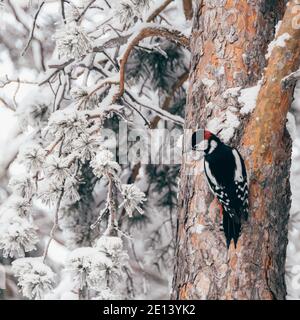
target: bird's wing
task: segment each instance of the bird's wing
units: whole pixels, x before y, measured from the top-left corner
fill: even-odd
[[[212,174],[209,163],[208,161],[204,161],[205,173],[206,178],[208,182],[208,184],[212,192],[217,198],[218,200],[222,205],[225,211],[227,211],[230,216],[233,217],[233,213],[229,210],[231,206],[231,201],[229,196],[226,192],[224,186],[220,185]]]
[[[236,159],[237,167],[235,173],[235,179],[234,179],[236,186],[235,191],[236,189],[237,203],[237,209],[242,209],[242,212],[240,212],[240,214],[242,213],[245,219],[246,221],[248,217],[249,206],[249,202],[248,198],[249,194],[247,176],[245,164],[238,150],[234,149],[233,148],[233,153]]]

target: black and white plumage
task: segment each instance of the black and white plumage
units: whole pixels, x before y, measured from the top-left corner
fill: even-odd
[[[207,180],[211,190],[218,200],[223,210],[223,227],[227,244],[229,248],[232,238],[236,247],[236,245],[241,231],[242,222],[248,219],[249,208],[248,195],[247,175],[244,162],[238,150],[223,143],[217,136],[206,130],[204,130],[204,141],[205,145],[204,154],[204,167]],[[193,149],[197,149],[196,133],[194,133],[192,139],[192,145]]]

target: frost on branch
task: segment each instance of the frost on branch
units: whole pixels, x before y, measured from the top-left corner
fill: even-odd
[[[31,179],[30,178],[25,176],[26,177],[13,177],[11,178],[8,186],[12,190],[14,194],[27,199],[31,198],[35,189],[35,187]]]
[[[117,257],[120,253],[122,253],[123,248],[123,244],[122,240],[118,237],[106,236],[102,236],[97,242],[96,247],[98,248],[102,251],[109,256],[113,257]]]
[[[120,167],[118,163],[117,162],[113,160],[114,156],[109,150],[103,150],[99,151],[95,157],[91,162],[91,165],[93,169],[94,174],[98,177],[100,178],[103,176],[111,176],[116,177],[117,175],[120,171]]]
[[[107,288],[106,288],[97,293],[97,296],[92,300],[122,300],[122,295],[117,292],[113,292],[111,289]]]
[[[48,126],[49,130],[54,136],[59,137],[64,136],[67,142],[71,141],[82,133],[86,133],[86,130],[89,124],[85,116],[82,114],[76,111],[72,108],[67,108],[69,109],[59,110],[52,114],[49,120]]]
[[[98,103],[97,95],[91,94],[93,95],[89,95],[88,89],[75,87],[70,90],[70,94],[72,98],[75,102],[80,103],[83,101],[84,101],[84,107],[89,110],[95,109]]]
[[[29,218],[30,214],[31,206],[31,204],[29,200],[25,198],[16,196],[12,196],[11,198],[12,198],[9,204],[9,208],[16,213],[19,217],[24,218]]]
[[[111,290],[121,293],[125,286],[124,280],[127,278],[123,268],[129,263],[127,261],[128,257],[126,253],[122,251],[123,248],[121,239],[117,237],[108,237],[102,236],[95,247],[78,248],[71,253],[67,263],[66,269],[71,272],[74,281],[81,292],[88,287],[100,293],[103,292],[111,292]],[[114,297],[113,293],[110,297]]]
[[[45,294],[52,290],[55,282],[55,275],[51,269],[51,268],[44,264],[41,258],[24,258],[15,260],[12,264],[14,275],[18,278],[18,284],[21,289],[23,295],[30,299],[35,299],[39,300],[43,298]]]
[[[73,274],[76,284],[73,291],[78,292],[79,299],[117,299],[132,297],[136,289],[138,298],[148,290],[148,279],[144,279],[143,258],[127,249],[136,244],[122,241],[121,236],[132,241],[140,231],[142,235],[137,251],[143,251],[143,243],[150,238],[150,245],[154,252],[161,244],[159,239],[166,243],[169,225],[172,221],[174,188],[169,186],[179,173],[175,169],[171,179],[165,179],[165,175],[160,179],[159,194],[153,201],[166,204],[153,212],[156,221],[161,221],[162,228],[157,228],[144,212],[148,207],[144,203],[156,186],[156,174],[148,172],[142,177],[143,165],[134,172],[132,163],[118,165],[117,158],[110,150],[113,139],[102,139],[101,133],[108,128],[118,135],[118,126],[121,120],[129,124],[128,131],[144,128],[154,122],[155,128],[161,119],[167,119],[169,128],[181,125],[186,94],[182,82],[176,82],[188,70],[187,52],[176,43],[165,40],[164,35],[156,36],[154,31],[160,27],[173,32],[172,19],[166,14],[153,13],[161,3],[148,0],[92,1],[84,0],[64,3],[65,16],[59,1],[49,4],[46,0],[41,14],[37,17],[34,32],[22,61],[16,61],[20,53],[18,46],[13,49],[12,64],[16,70],[13,85],[20,86],[9,100],[14,102],[14,108],[26,143],[22,144],[11,170],[12,174],[7,192],[8,198],[1,209],[1,224],[0,245],[5,256],[18,257],[36,248],[39,253],[43,252],[44,263],[57,266],[53,254],[57,239],[64,249],[72,251],[66,267]],[[21,22],[17,22],[13,12],[5,14],[5,30],[13,29],[13,33],[0,33],[1,37],[15,39],[19,43],[24,43],[22,36],[28,35],[28,24],[21,25],[23,20],[33,22],[31,10],[11,1],[17,12],[22,13]],[[135,35],[139,34],[151,14],[149,25],[154,35],[141,40],[139,44],[134,45],[125,69],[124,94],[120,95],[121,70],[121,57]],[[150,265],[164,265],[154,254],[148,260]],[[163,258],[172,253],[172,244],[161,249]],[[30,298],[43,297],[42,293],[36,294],[22,289],[23,294]],[[16,166],[21,169],[22,174],[15,175],[12,168]],[[54,291],[60,291],[63,280],[63,275]],[[138,271],[131,271],[131,265],[140,266]],[[136,181],[139,176],[144,180],[138,187]],[[19,266],[26,269],[29,263],[24,263]],[[60,266],[54,269],[61,275]],[[7,76],[1,85],[6,86]],[[47,289],[52,290],[52,281]],[[35,223],[42,228],[37,230]]]
[[[120,0],[116,5],[115,11],[117,16],[120,20],[120,22],[125,26],[123,27],[127,28],[133,25],[138,19],[142,17],[143,11],[144,9],[149,7],[150,2],[152,2],[152,0]]]
[[[18,156],[18,160],[22,163],[24,164],[28,171],[34,174],[41,168],[45,160],[45,156],[46,152],[45,151],[40,145],[36,144],[31,144],[33,145],[28,145],[21,149]]]
[[[46,125],[50,116],[51,112],[51,106],[47,100],[47,96],[37,92],[38,91],[33,91],[29,97],[28,95],[21,105],[17,108],[16,115],[22,128],[26,129],[27,126],[30,126],[34,128],[41,128]]]
[[[1,215],[0,222],[0,247],[3,251],[3,257],[25,257],[25,252],[29,252],[36,249],[36,245],[39,240],[37,236],[37,229],[28,219],[19,217],[19,216],[13,214],[14,212],[9,211]]]
[[[78,138],[77,140],[76,138],[72,144],[74,152],[75,150],[84,160],[88,161],[94,158],[96,152],[98,147],[99,147],[99,144],[93,136],[85,134],[81,134]]]
[[[66,203],[70,203],[71,204],[75,203],[80,200],[81,197],[80,196],[79,191],[78,193],[79,184],[78,180],[74,177],[68,177],[65,182],[64,199]]]
[[[69,168],[68,159],[63,159],[59,157],[53,155],[48,157],[46,163],[45,168],[45,172],[47,176],[57,183],[62,183],[68,178],[72,175]]]
[[[56,39],[57,49],[60,57],[64,57],[68,59],[79,59],[83,56],[92,51],[92,46],[91,41],[86,33],[82,27],[77,25],[74,23],[68,23],[59,29],[54,36],[55,41]]]
[[[131,218],[133,214],[136,209],[140,214],[143,214],[144,212],[142,208],[140,206],[145,200],[146,202],[145,193],[141,192],[137,186],[130,184],[132,185],[122,185],[121,190],[122,188],[122,195],[124,199],[120,206],[125,208],[126,212]]]
[[[41,183],[40,186],[40,190],[38,194],[39,198],[43,201],[42,202],[49,206],[53,206],[53,207],[57,204],[63,193],[64,189],[64,183],[57,181],[52,180],[54,181],[50,181],[50,183],[46,182]]]

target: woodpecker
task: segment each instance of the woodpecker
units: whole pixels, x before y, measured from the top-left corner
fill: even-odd
[[[234,242],[235,247],[236,247],[241,230],[242,221],[247,221],[249,211],[248,192],[247,175],[244,161],[237,149],[231,147],[223,143],[218,137],[207,130],[204,130],[204,168],[206,179],[211,190],[218,200],[220,204],[223,217],[223,223],[222,228],[225,234],[227,246],[228,249],[233,238]],[[192,138],[192,146],[193,150],[198,150],[197,137],[197,132],[194,132]]]

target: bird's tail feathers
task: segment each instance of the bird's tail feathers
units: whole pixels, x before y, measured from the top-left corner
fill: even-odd
[[[232,239],[234,241],[235,249],[241,232],[241,222],[240,218],[236,215],[235,214],[232,218],[227,212],[224,212],[223,215],[223,227],[226,239],[227,247],[228,249],[229,247]]]

